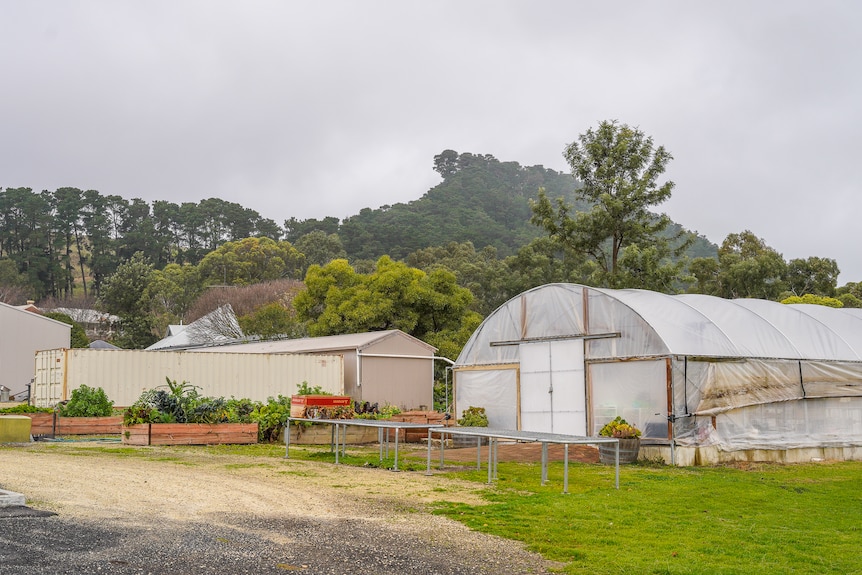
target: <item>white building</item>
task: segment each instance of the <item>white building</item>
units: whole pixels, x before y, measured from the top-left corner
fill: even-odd
[[[37,351],[59,348],[68,348],[70,344],[71,326],[24,309],[0,303],[0,385],[10,389],[13,397],[24,397],[35,374],[35,356]]]

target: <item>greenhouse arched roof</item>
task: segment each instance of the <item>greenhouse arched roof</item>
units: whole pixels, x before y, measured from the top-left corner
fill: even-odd
[[[787,305],[765,300],[749,299],[728,300],[712,296],[695,294],[670,295],[639,289],[614,290],[571,284],[548,284],[527,291],[511,299],[488,316],[468,341],[455,366],[518,362],[518,343],[550,339],[583,338],[588,340],[587,357],[591,359],[676,355],[730,358],[747,357],[847,361],[862,361],[862,310],[833,308],[807,304]]]

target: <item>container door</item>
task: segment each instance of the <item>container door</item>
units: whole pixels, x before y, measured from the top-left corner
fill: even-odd
[[[35,377],[30,389],[31,399],[31,404],[37,407],[53,407],[65,399],[63,395],[63,386],[65,366],[65,350],[61,349],[38,351],[35,356]]]
[[[535,342],[520,344],[521,426],[523,430],[586,436],[586,415],[584,361],[584,348],[582,340],[562,340],[549,342]]]

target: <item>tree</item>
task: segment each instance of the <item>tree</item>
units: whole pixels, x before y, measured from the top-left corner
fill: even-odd
[[[750,231],[746,230],[740,233],[729,234],[720,247],[717,261],[712,258],[697,258],[691,262],[689,269],[696,280],[696,291],[725,298],[759,298],[777,301],[786,289],[787,284],[785,280],[787,265],[781,254],[776,251]]]
[[[304,256],[287,241],[278,242],[265,238],[247,238],[234,242],[227,242],[205,256],[199,266],[201,278],[206,284],[235,285],[245,285],[282,278],[300,278],[304,262]]]
[[[198,268],[190,264],[180,265],[176,263],[166,265],[163,270],[154,270],[147,288],[146,296],[150,304],[150,310],[153,317],[154,325],[158,333],[163,333],[169,324],[186,321],[186,315],[195,299],[199,296],[203,288],[200,279]]]
[[[16,263],[12,260],[8,258],[0,258],[0,302],[15,305],[22,303],[29,297],[31,292],[25,275],[19,273]]]
[[[359,274],[344,260],[335,260],[325,266],[311,266],[305,278],[306,289],[297,295],[294,305],[300,320],[307,322],[309,334],[315,336],[393,329],[398,329],[425,341],[435,333],[459,331],[463,324],[481,316],[469,310],[473,294],[456,284],[454,273],[438,269],[430,274],[383,256],[378,260],[375,271],[370,274]]]
[[[450,242],[444,246],[431,247],[418,250],[408,255],[404,262],[408,265],[420,269],[429,274],[438,269],[444,269],[454,273],[458,285],[469,290],[474,296],[471,309],[486,316],[510,296],[507,286],[508,270],[504,262],[497,258],[497,250],[491,246],[487,246],[481,250],[476,250],[472,242]]]
[[[848,283],[836,289],[836,297],[841,300],[845,308],[862,308],[862,282],[848,282]]]
[[[647,274],[658,270],[662,277],[679,270],[667,263],[672,252],[667,238],[660,234],[669,227],[670,219],[665,215],[654,215],[649,209],[670,199],[674,184],[670,181],[659,184],[658,180],[673,156],[662,146],[655,147],[652,139],[638,129],[612,121],[603,121],[595,131],[591,129],[565,148],[564,155],[572,169],[572,175],[581,182],[581,187],[575,190],[576,197],[592,205],[590,209],[572,214],[572,207],[560,198],[555,207],[542,189],[537,200],[532,203],[532,223],[544,229],[551,238],[577,253],[587,254],[599,266],[594,282],[610,287],[626,287],[640,283],[656,283]],[[631,245],[638,249],[624,260],[625,249]],[[689,246],[685,242],[674,251],[679,254]],[[628,263],[637,263],[624,273],[620,268]],[[653,262],[646,262],[643,258],[652,258]]]
[[[809,294],[830,297],[834,296],[836,292],[837,280],[840,272],[837,263],[834,259],[817,257],[810,257],[806,259],[793,259],[788,262],[786,277],[789,291],[798,296]]]
[[[116,272],[106,279],[100,293],[100,301],[105,310],[120,317],[121,321],[121,333],[116,339],[117,344],[125,348],[145,348],[156,341],[150,309],[148,294],[148,288],[153,276],[153,266],[146,261],[142,253],[138,252],[127,261],[118,266]]]
[[[257,336],[262,339],[303,337],[304,333],[301,324],[297,321],[294,310],[287,308],[279,302],[271,302],[260,307],[253,312],[239,317],[238,319],[240,327],[243,333],[250,336]]]
[[[304,255],[306,267],[315,264],[323,266],[335,259],[343,259],[347,258],[347,254],[338,235],[334,233],[328,234],[321,230],[314,230],[295,241],[294,246],[298,251]],[[303,276],[307,269],[303,269]]]

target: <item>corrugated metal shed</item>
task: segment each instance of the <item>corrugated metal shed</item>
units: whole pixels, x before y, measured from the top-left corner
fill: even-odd
[[[420,408],[431,408],[433,404],[434,361],[436,348],[399,330],[380,331],[319,337],[258,342],[189,349],[195,353],[268,353],[272,354],[319,353],[336,354],[344,358],[344,392],[357,401],[395,405],[403,409]]]
[[[261,401],[280,395],[289,396],[296,393],[298,385],[304,382],[312,386],[318,385],[325,391],[337,394],[343,393],[343,358],[338,355],[295,354],[291,355],[232,353],[203,354],[184,352],[131,350],[59,349],[36,354],[37,375],[32,394],[34,404],[43,407],[50,407],[70,398],[72,390],[85,384],[91,387],[101,387],[116,406],[128,406],[135,402],[143,391],[164,385],[166,377],[179,382],[186,381],[200,388],[199,392],[204,396],[245,398]]]

